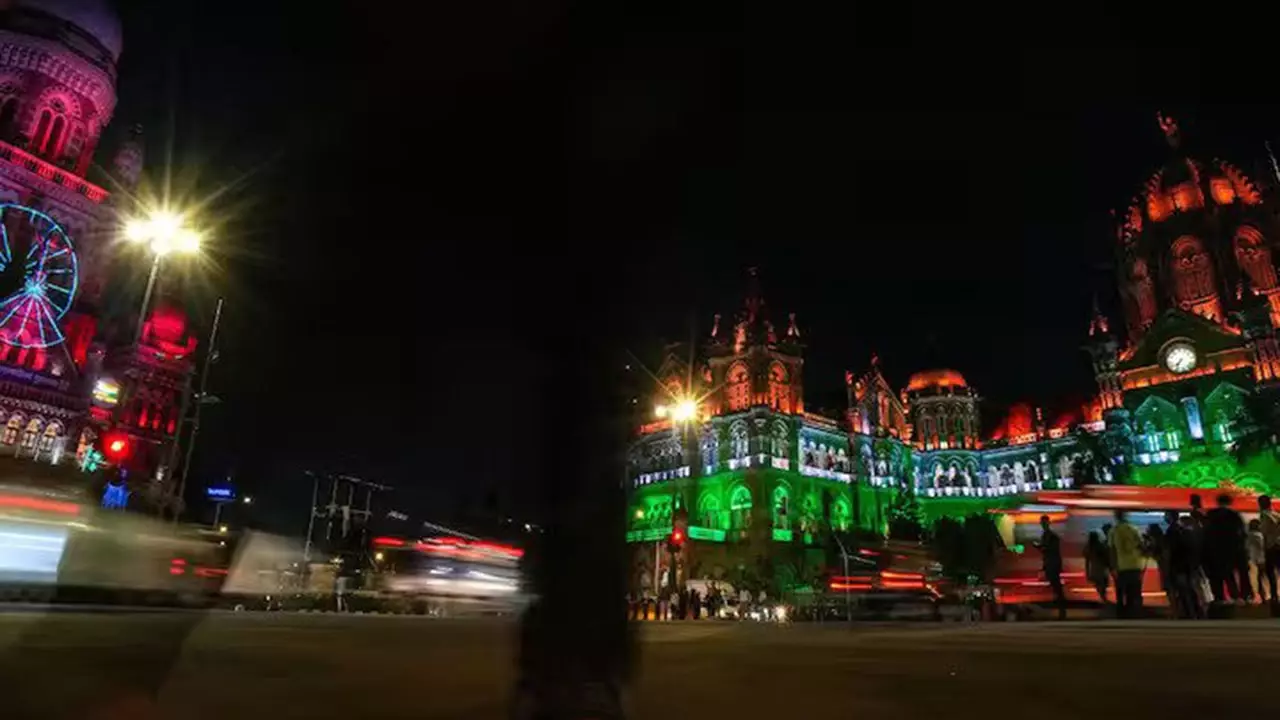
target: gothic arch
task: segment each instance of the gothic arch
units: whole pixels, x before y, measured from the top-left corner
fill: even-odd
[[[1184,235],[1174,242],[1171,248],[1171,265],[1174,282],[1174,292],[1179,303],[1187,305],[1208,299],[1216,294],[1212,263],[1200,239],[1192,235]]]
[[[746,422],[742,420],[737,420],[729,427],[730,449],[732,459],[741,459],[747,457],[750,452],[749,430]]]
[[[730,411],[746,410],[751,405],[750,394],[750,374],[745,362],[739,361],[732,364],[727,370],[725,378],[727,406]]]
[[[1237,230],[1234,240],[1234,250],[1236,259],[1240,269],[1247,276],[1254,287],[1260,290],[1270,290],[1275,288],[1277,284],[1276,270],[1272,260],[1271,252],[1260,232],[1255,227],[1243,226]]]

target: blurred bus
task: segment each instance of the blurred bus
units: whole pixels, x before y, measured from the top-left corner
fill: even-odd
[[[396,595],[515,605],[522,602],[519,562],[524,552],[518,548],[488,541],[451,536],[438,536],[415,540],[392,537],[378,537],[373,540],[378,591]]]
[[[1026,614],[1034,606],[1053,602],[1052,592],[1042,572],[1042,555],[1033,546],[1041,537],[1040,517],[1048,516],[1053,530],[1060,536],[1063,565],[1062,581],[1068,604],[1101,604],[1099,594],[1085,575],[1084,551],[1089,533],[1115,523],[1114,512],[1119,509],[1126,510],[1128,521],[1145,535],[1152,524],[1165,530],[1164,513],[1170,509],[1185,515],[1191,508],[1191,495],[1199,495],[1206,510],[1215,506],[1218,495],[1225,493],[1232,496],[1234,509],[1242,514],[1246,523],[1258,514],[1257,495],[1237,489],[1156,488],[1135,486],[1088,486],[1075,491],[1043,491],[1032,495],[1029,503],[1013,509],[993,511],[999,531],[1007,549],[998,558],[995,581],[995,599],[1008,617]],[[1150,558],[1144,571],[1142,589],[1144,606],[1168,606],[1167,598],[1162,588],[1155,558]],[[1113,582],[1108,589],[1107,601],[1114,604],[1115,590]]]

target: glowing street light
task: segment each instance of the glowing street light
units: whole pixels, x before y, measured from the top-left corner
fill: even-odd
[[[135,348],[140,342],[143,325],[161,261],[164,256],[172,254],[194,254],[200,252],[201,236],[197,231],[187,225],[183,215],[165,210],[157,210],[150,213],[144,218],[130,219],[124,226],[123,237],[132,244],[146,244],[152,255],[152,263],[134,338]]]
[[[683,399],[671,409],[671,417],[674,422],[679,423],[686,423],[696,419],[698,412],[698,406],[696,402],[690,399]]]
[[[252,504],[253,500],[251,496],[244,496],[242,500],[244,504]]]
[[[228,531],[228,526],[226,525],[220,525],[218,529],[219,533],[222,534],[226,534]]]

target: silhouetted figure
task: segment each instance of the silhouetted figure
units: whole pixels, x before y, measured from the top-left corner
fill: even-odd
[[[1134,619],[1140,617],[1142,604],[1142,582],[1145,565],[1142,538],[1137,528],[1127,521],[1125,511],[1116,509],[1115,514],[1116,525],[1111,532],[1110,542],[1116,575],[1117,612],[1120,617]]]
[[[1194,553],[1189,530],[1181,525],[1179,513],[1171,510],[1164,513],[1167,527],[1163,535],[1164,545],[1162,553],[1167,581],[1166,592],[1175,617],[1188,618],[1195,618],[1199,616],[1199,601],[1194,584],[1195,574]]]
[[[1062,561],[1060,537],[1051,528],[1049,515],[1041,515],[1040,520],[1042,535],[1040,541],[1034,544],[1042,553],[1042,566],[1045,577],[1053,591],[1054,603],[1057,609],[1059,620],[1064,620],[1066,616],[1066,600],[1061,578],[1063,565]]]
[[[1245,549],[1246,529],[1240,514],[1231,508],[1232,497],[1224,493],[1217,498],[1217,507],[1205,514],[1204,531],[1204,561],[1215,603],[1224,603],[1229,599],[1240,601],[1251,595],[1247,575],[1238,579],[1238,570],[1245,568]]]
[[[1091,531],[1087,540],[1084,555],[1086,577],[1095,588],[1102,603],[1106,604],[1108,600],[1107,594],[1112,572],[1109,549],[1098,531]]]
[[[1264,566],[1263,571],[1267,579],[1270,591],[1270,599],[1273,606],[1280,605],[1280,597],[1277,593],[1277,572],[1280,567],[1280,514],[1272,509],[1272,498],[1266,495],[1258,497],[1260,532],[1263,538],[1264,554]],[[1263,580],[1259,578],[1260,588]]]
[[[1256,586],[1259,603],[1265,603],[1269,597],[1263,584],[1263,578],[1265,574],[1265,546],[1259,519],[1254,519],[1249,522],[1246,540],[1246,549],[1248,572],[1252,586]]]

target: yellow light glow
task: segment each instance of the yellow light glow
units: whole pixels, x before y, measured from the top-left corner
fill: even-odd
[[[157,235],[151,239],[150,246],[153,253],[162,256],[167,255],[170,251],[174,249],[173,243],[171,238]]]
[[[228,529],[228,525],[221,525],[219,528],[219,532],[223,534],[227,533]]]
[[[142,220],[131,220],[126,224],[124,232],[126,239],[132,242],[140,242],[148,239],[151,235],[151,227],[149,222]]]
[[[655,408],[654,413],[657,418],[661,419],[667,417],[668,411],[667,406],[659,404]]]
[[[642,519],[646,516],[645,515],[644,511],[642,509],[638,509],[635,511],[635,515],[636,519]]]
[[[383,561],[384,559],[384,553],[380,551],[375,553],[375,560],[379,562]]]
[[[179,214],[162,210],[152,213],[149,219],[151,233],[153,238],[171,241],[182,228],[183,224],[183,217]]]
[[[692,400],[685,399],[681,401],[672,409],[671,413],[672,419],[676,422],[688,422],[696,418],[698,410],[697,404]]]
[[[184,228],[176,233],[174,237],[174,248],[180,252],[189,253],[199,252],[201,240],[200,234],[190,229]]]

